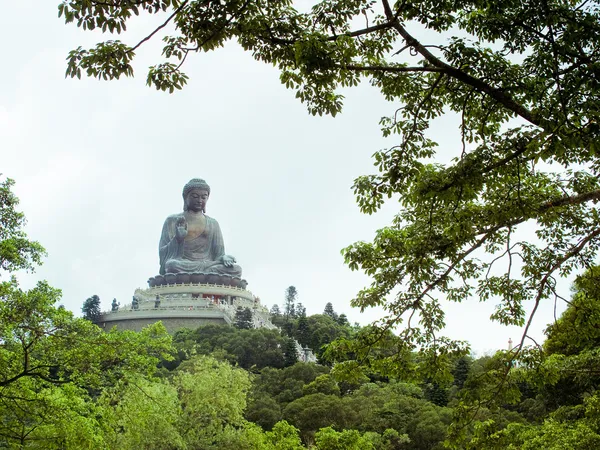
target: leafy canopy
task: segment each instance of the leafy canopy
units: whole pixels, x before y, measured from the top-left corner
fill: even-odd
[[[599,110],[600,24],[597,0],[502,0],[491,2],[476,0],[321,0],[304,12],[294,8],[292,0],[233,0],[229,1],[179,0],[112,1],[66,0],[59,5],[59,16],[81,28],[121,34],[134,14],[161,14],[166,21],[134,45],[110,39],[90,49],[77,48],[68,55],[67,77],[86,75],[107,79],[133,75],[131,63],[138,48],[148,40],[162,36],[164,61],[149,68],[147,84],[173,92],[188,81],[181,68],[190,53],[214,50],[233,38],[256,59],[277,66],[283,83],[315,114],[338,114],[343,104],[339,88],[355,86],[365,78],[397,107],[381,121],[382,129],[396,144],[373,155],[378,173],[357,178],[353,186],[361,212],[375,213],[388,198],[398,199],[398,214],[391,225],[378,231],[373,243],[359,242],[343,250],[348,265],[373,277],[373,284],[359,293],[352,303],[360,309],[381,305],[388,313],[377,325],[384,331],[401,326],[400,348],[388,357],[389,364],[401,363],[403,356],[418,348],[422,361],[435,363],[442,354],[466,352],[466,343],[452,341],[439,335],[445,321],[441,301],[460,301],[473,295],[498,303],[492,321],[525,327],[514,358],[524,346],[532,317],[543,302],[556,296],[556,278],[592,264],[600,244]],[[457,138],[436,137],[431,122],[446,113],[456,114],[460,120]],[[535,229],[536,237],[523,239],[522,228]],[[435,161],[440,154],[454,158],[446,165]],[[534,307],[528,316],[522,302],[532,299]],[[380,338],[374,332],[372,344]]]
[[[33,270],[35,264],[40,264],[42,256],[46,254],[44,248],[37,242],[29,240],[23,230],[26,220],[24,214],[15,209],[19,203],[18,199],[11,190],[14,185],[14,180],[8,178],[0,182],[0,276],[2,271],[13,272],[22,269]]]
[[[0,270],[9,271],[10,279],[0,282],[0,448],[101,448],[100,415],[89,396],[118,381],[126,382],[133,377],[154,375],[159,360],[171,358],[171,339],[160,322],[148,327],[139,333],[110,331],[106,332],[84,319],[75,318],[71,312],[55,304],[61,299],[61,292],[42,280],[31,290],[21,290],[14,272],[20,269],[32,270],[45,253],[41,244],[29,240],[23,229],[26,217],[15,209],[19,199],[10,191],[14,183],[10,178],[0,183]]]

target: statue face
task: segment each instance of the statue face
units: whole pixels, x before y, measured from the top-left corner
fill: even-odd
[[[199,189],[192,189],[188,194],[186,198],[186,210],[196,212],[201,212],[205,210],[206,205],[209,195],[208,191]]]

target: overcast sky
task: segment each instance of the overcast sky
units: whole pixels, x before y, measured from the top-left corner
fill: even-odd
[[[27,233],[46,247],[50,256],[34,275],[19,276],[24,288],[43,278],[63,291],[63,305],[79,314],[82,302],[93,294],[99,295],[106,310],[113,298],[128,303],[137,287],[146,287],[148,278],[158,273],[158,241],[165,216],[182,210],[181,188],[190,178],[203,177],[212,187],[207,213],[218,220],[224,235],[226,251],[237,258],[252,291],[269,307],[283,302],[285,288],[294,284],[309,315],[322,312],[327,301],[333,303],[335,310],[364,325],[382,315],[378,310],[362,313],[349,307],[351,298],[370,281],[361,273],[348,270],[339,251],[357,240],[371,240],[376,230],[388,224],[399,206],[393,201],[373,217],[360,214],[351,189],[355,177],[373,172],[371,154],[396,142],[382,139],[378,123],[380,117],[392,113],[396,108],[367,85],[346,92],[344,113],[335,118],[310,116],[292,92],[280,84],[276,69],[255,61],[234,44],[209,54],[192,55],[184,69],[191,79],[183,91],[168,95],[145,86],[146,67],[159,61],[160,47],[151,44],[140,50],[134,66],[136,78],[110,82],[64,79],[66,53],[79,45],[90,46],[101,39],[101,34],[82,31],[57,19],[57,0],[5,2],[0,19],[3,67],[0,75],[0,173],[16,180],[15,192],[21,200],[20,209],[28,218]],[[519,331],[488,322],[494,304],[482,304],[473,299],[447,308],[448,336],[468,340],[478,354],[506,347],[509,336],[516,340]],[[456,136],[456,119],[449,117],[435,123],[433,136],[446,142]],[[151,30],[152,21],[144,19],[131,23],[123,40],[132,44]],[[534,337],[541,338],[541,330],[552,320],[553,308],[549,302],[536,316]],[[563,282],[563,294],[568,296],[569,281]]]

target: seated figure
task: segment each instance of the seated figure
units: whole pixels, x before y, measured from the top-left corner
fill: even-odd
[[[214,219],[205,215],[206,205],[210,192],[210,186],[202,179],[192,179],[183,187],[184,211],[167,217],[163,227],[159,245],[160,269],[160,274],[185,272],[190,273],[220,274],[241,277],[241,267],[235,264],[235,259],[231,256],[225,254],[223,238],[218,222]]]

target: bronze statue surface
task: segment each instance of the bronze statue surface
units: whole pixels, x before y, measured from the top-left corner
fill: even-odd
[[[241,277],[242,272],[241,267],[235,264],[235,258],[225,253],[223,237],[218,223],[215,219],[205,215],[206,206],[210,193],[210,186],[203,179],[192,179],[183,187],[184,211],[167,217],[164,223],[159,244],[160,274],[195,273],[228,275],[232,277]]]

